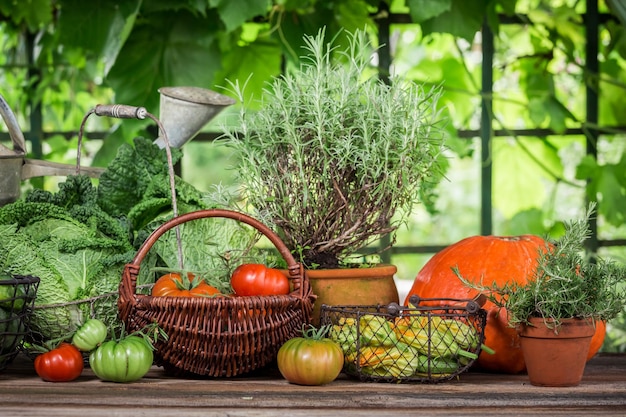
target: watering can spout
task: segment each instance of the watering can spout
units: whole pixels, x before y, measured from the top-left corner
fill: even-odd
[[[207,89],[187,86],[188,87],[163,87],[158,90],[160,94],[160,120],[166,133],[170,146],[175,148],[179,148],[189,141],[211,120],[225,108],[235,103],[234,99]],[[162,149],[165,145],[163,138],[159,137],[154,141]]]

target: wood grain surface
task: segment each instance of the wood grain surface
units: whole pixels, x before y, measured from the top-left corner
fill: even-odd
[[[273,366],[248,376],[224,379],[190,378],[175,378],[165,374],[161,368],[155,367],[140,381],[124,384],[100,381],[87,367],[78,380],[67,383],[44,382],[34,372],[31,358],[20,356],[6,369],[0,373],[0,416],[98,417],[103,416],[256,416],[260,417],[273,416],[445,416],[526,416],[535,415],[568,416],[579,415],[626,416],[626,355],[614,354],[599,354],[588,363],[582,383],[578,387],[560,388],[535,387],[529,384],[526,375],[506,375],[483,373],[475,371],[463,374],[456,380],[437,384],[398,384],[361,382],[343,375],[329,385],[312,387],[293,385],[284,380]]]

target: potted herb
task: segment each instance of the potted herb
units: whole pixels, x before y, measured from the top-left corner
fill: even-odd
[[[533,385],[552,386],[577,386],[582,378],[591,339],[595,331],[595,321],[609,321],[623,311],[626,300],[625,284],[626,267],[620,263],[587,254],[585,250],[585,242],[590,237],[589,220],[595,208],[593,202],[588,208],[583,218],[566,223],[563,236],[555,240],[546,238],[546,245],[540,249],[538,263],[531,278],[526,283],[510,282],[503,286],[473,283],[462,277],[462,272],[455,268],[455,272],[465,284],[482,292],[493,303],[507,310],[509,324],[517,329],[530,381]],[[556,339],[558,345],[546,345]]]
[[[435,196],[434,188],[442,177],[445,165],[443,119],[437,105],[442,90],[437,87],[426,89],[420,85],[392,76],[388,84],[378,78],[370,65],[374,50],[362,30],[347,34],[348,45],[344,50],[332,42],[326,43],[323,29],[317,35],[304,37],[306,53],[299,68],[274,79],[258,103],[247,102],[240,84],[232,83],[232,91],[242,103],[237,123],[225,132],[225,139],[239,157],[236,169],[243,188],[243,195],[262,220],[274,226],[286,244],[306,267],[318,298],[317,307],[327,300],[315,282],[318,271],[345,269],[351,257],[387,234],[391,237],[389,247],[395,242],[395,232],[407,219],[415,204],[422,203],[432,210]],[[358,297],[359,288],[371,296],[381,292],[377,289],[358,284],[346,292],[330,290],[352,304],[364,301]],[[397,291],[393,282],[394,266],[387,280],[395,299],[379,301],[397,301]],[[337,298],[328,304],[341,303]]]

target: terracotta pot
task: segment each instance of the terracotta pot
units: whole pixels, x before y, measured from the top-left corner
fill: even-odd
[[[380,304],[384,305],[394,302],[399,303],[398,291],[393,277],[397,270],[395,265],[382,265],[365,268],[355,268],[306,270],[314,294],[318,295],[313,308],[312,324],[319,325],[320,309],[322,304],[333,305],[375,305]]]
[[[557,328],[558,335],[553,328],[547,327],[542,318],[531,318],[531,326],[525,325],[518,327],[521,346],[529,378],[532,385],[540,386],[563,387],[578,385],[582,378],[592,337],[596,331],[592,320],[570,319],[561,320],[561,325]],[[548,321],[549,326],[554,326]]]

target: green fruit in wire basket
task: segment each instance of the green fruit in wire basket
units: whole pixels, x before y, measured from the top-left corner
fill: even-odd
[[[21,310],[25,304],[26,293],[23,285],[3,283],[1,281],[11,281],[15,282],[13,277],[9,274],[4,273],[0,273],[0,308],[11,309],[17,311]]]
[[[0,353],[3,354],[14,350],[15,347],[19,345],[23,337],[23,329],[21,329],[19,316],[17,316],[10,312],[0,309]]]

